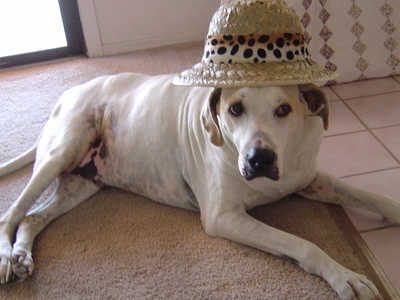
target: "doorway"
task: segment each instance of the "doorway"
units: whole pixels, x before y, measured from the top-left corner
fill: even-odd
[[[0,0],[0,68],[5,68],[13,66],[37,62],[76,55],[84,53],[84,46],[82,30],[79,18],[78,6],[76,0]]]

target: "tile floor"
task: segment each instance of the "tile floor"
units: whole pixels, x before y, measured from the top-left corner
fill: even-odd
[[[330,128],[325,134],[318,160],[320,168],[340,177],[347,182],[370,190],[374,192],[388,195],[400,202],[400,76],[392,78],[376,79],[345,84],[324,88],[330,99],[331,109]],[[400,225],[395,225],[375,214],[356,209],[345,208],[345,210],[393,285],[400,295]]]

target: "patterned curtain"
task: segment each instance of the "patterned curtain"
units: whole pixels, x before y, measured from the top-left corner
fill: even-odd
[[[286,2],[294,8],[302,21],[312,58],[320,64],[338,72],[340,76],[335,82],[329,84],[372,78],[392,76],[400,73],[400,0],[286,0]]]

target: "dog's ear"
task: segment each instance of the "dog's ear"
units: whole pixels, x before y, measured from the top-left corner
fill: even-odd
[[[306,84],[304,85],[299,85],[300,95],[300,99],[305,102],[308,106],[309,116],[320,116],[323,121],[323,126],[326,131],[329,126],[329,102],[325,94],[321,89],[316,86],[312,84]]]
[[[209,98],[207,107],[203,110],[202,115],[202,119],[203,125],[209,134],[212,143],[217,146],[222,146],[224,142],[220,128],[218,119],[217,114],[217,109],[220,99],[222,90],[220,88],[216,88],[212,93]]]

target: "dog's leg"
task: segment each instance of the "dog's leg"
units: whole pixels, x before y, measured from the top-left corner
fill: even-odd
[[[92,142],[94,141],[96,133],[94,129],[87,126],[86,121],[72,123],[63,124],[62,121],[54,124],[49,121],[38,144],[37,156],[32,176],[27,186],[19,197],[8,210],[0,219],[0,283],[4,283],[8,282],[13,274],[11,266],[12,262],[12,243],[16,229],[24,218],[34,202],[43,192],[59,175],[69,171],[78,165],[81,159],[89,149]],[[80,135],[73,135],[77,128],[84,128],[85,130],[80,131]],[[54,132],[55,127],[58,131]]]
[[[56,218],[72,209],[78,205],[98,191],[100,187],[89,181],[83,179],[77,176],[76,175],[63,175],[58,178],[58,186],[52,197],[46,202],[30,213],[19,225],[16,236],[16,240],[13,246],[12,257],[12,262],[13,272],[21,281],[32,274],[34,266],[31,251],[35,237],[52,221]]]
[[[390,219],[395,222],[400,224],[400,203],[389,197],[373,193],[358,187],[348,184],[332,175],[324,172],[320,171],[313,182],[305,189],[298,192],[298,194],[312,200],[316,200],[329,203],[366,209],[372,211]]]
[[[32,177],[27,186],[19,197],[8,210],[0,219],[0,283],[4,283],[10,280],[12,275],[11,266],[12,241],[17,227],[33,204],[34,202],[51,183],[58,175],[61,171],[56,165],[51,163],[38,166],[34,171]]]
[[[338,294],[341,299],[381,299],[378,291],[374,285],[364,276],[353,272],[342,266],[331,258],[321,249],[312,243],[290,234],[271,227],[253,218],[246,213],[245,208],[241,201],[235,201],[237,198],[237,189],[235,189],[236,195],[231,194],[229,199],[224,196],[222,200],[214,198],[206,203],[208,207],[202,206],[202,223],[207,233],[213,236],[221,237],[262,250],[292,261],[296,263],[306,271],[312,274],[318,275],[324,278]]]

